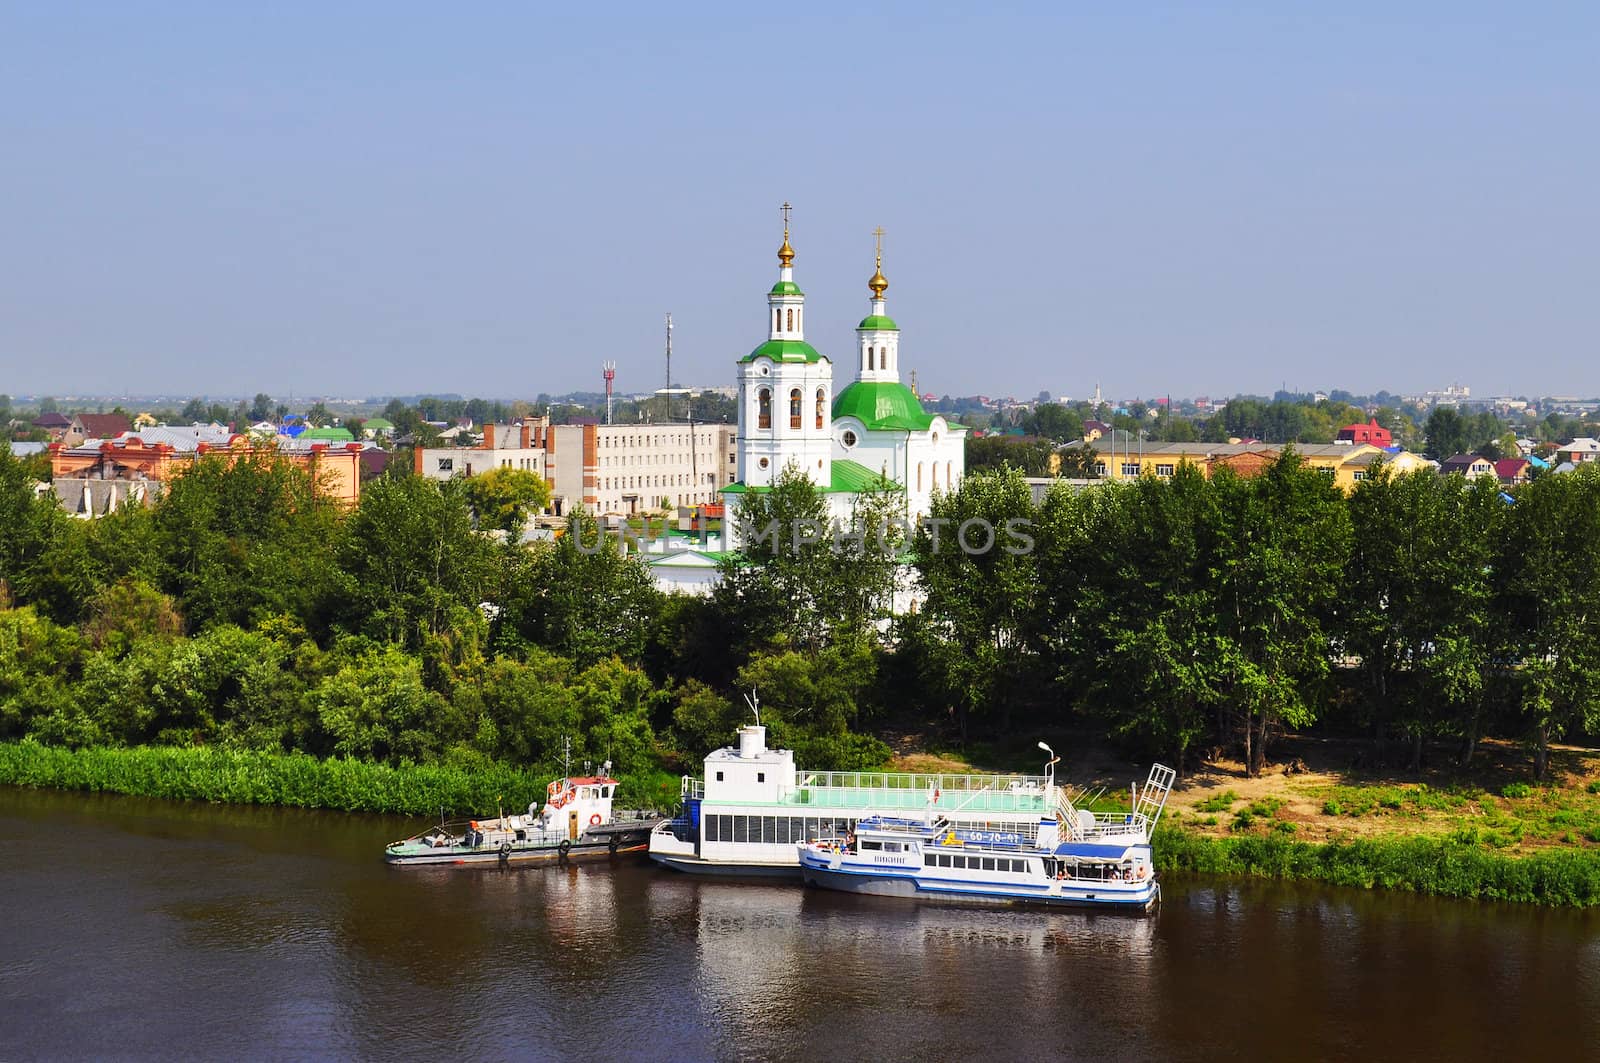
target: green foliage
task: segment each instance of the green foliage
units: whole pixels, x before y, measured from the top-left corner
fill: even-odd
[[[509,809],[543,797],[548,776],[488,762],[474,764],[470,770],[442,765],[393,767],[348,759],[320,759],[301,753],[286,754],[213,748],[149,746],[132,749],[101,748],[72,750],[28,742],[0,744],[0,784],[109,792],[173,799],[436,816],[442,806],[448,813],[471,814],[495,808],[498,799]]]
[[[1202,812],[1218,812],[1229,811],[1239,799],[1238,795],[1230,789],[1218,793],[1195,805],[1196,810]]]
[[[550,499],[549,486],[543,478],[532,471],[507,467],[497,467],[465,480],[466,496],[481,528],[503,531],[513,543],[520,539],[528,516],[544,508]]]
[[[1341,886],[1396,889],[1452,897],[1585,907],[1600,904],[1600,853],[1582,850],[1553,850],[1515,857],[1493,853],[1462,839],[1402,838],[1318,844],[1293,841],[1277,834],[1215,839],[1164,826],[1158,830],[1154,843],[1158,869],[1201,873],[1315,880]]]
[[[1525,783],[1513,782],[1504,786],[1501,791],[1501,795],[1508,799],[1522,799],[1530,797],[1533,792],[1532,787]]]

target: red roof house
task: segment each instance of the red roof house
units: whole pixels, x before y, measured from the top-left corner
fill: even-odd
[[[1352,424],[1341,429],[1336,438],[1340,441],[1347,441],[1357,444],[1369,444],[1383,448],[1391,447],[1392,443],[1392,433],[1387,429],[1380,426],[1374,417],[1368,424]]]

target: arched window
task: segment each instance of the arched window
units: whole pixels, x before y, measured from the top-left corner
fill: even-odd
[[[815,427],[821,430],[824,426],[824,414],[825,400],[824,389],[819,387],[816,392],[815,411]]]
[[[758,391],[758,429],[771,429],[772,425],[771,393],[769,389],[763,388]]]
[[[949,490],[953,488],[953,462],[947,460],[946,467],[946,489]]]
[[[781,310],[777,308],[774,308],[774,316],[773,331],[776,332],[781,331]]]
[[[874,369],[874,348],[869,346],[867,353],[867,369],[870,371]]]
[[[802,397],[800,389],[796,388],[791,390],[790,397],[790,409],[789,413],[790,429],[797,430],[801,428],[801,407]]]
[[[786,311],[786,331],[793,331],[794,325],[794,310],[791,308]]]
[[[917,490],[920,492],[923,488],[923,472],[924,466],[922,462],[919,462],[917,468]]]

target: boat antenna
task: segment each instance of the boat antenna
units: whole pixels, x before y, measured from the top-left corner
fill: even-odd
[[[563,736],[564,750],[564,777],[563,782],[568,782],[570,775],[570,736]]]
[[[757,725],[760,726],[759,703],[756,688],[754,686],[748,695],[744,695],[744,699],[747,705],[754,713]]]

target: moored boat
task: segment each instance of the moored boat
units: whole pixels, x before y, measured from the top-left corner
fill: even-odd
[[[703,779],[684,777],[682,812],[655,829],[649,844],[650,858],[670,869],[701,875],[801,879],[797,842],[845,838],[864,818],[925,813],[963,829],[1034,833],[1042,816],[1050,814],[1057,802],[1053,780],[1042,776],[974,774],[810,771],[797,769],[792,750],[768,748],[765,729],[759,723],[739,728],[737,744],[714,751],[705,758]],[[753,711],[758,707],[753,696],[747,699]]]
[[[387,863],[398,865],[509,865],[603,857],[645,851],[651,831],[665,818],[649,811],[613,811],[612,800],[619,781],[609,776],[609,762],[600,775],[563,778],[550,782],[543,811],[531,802],[526,814],[504,815],[452,824],[442,823],[407,839],[390,843],[384,852]]]
[[[1135,788],[1129,811],[1108,813],[1079,808],[1068,792],[1059,789],[1055,816],[1040,819],[1033,830],[977,830],[957,825],[936,814],[913,817],[875,816],[859,820],[853,833],[843,839],[808,839],[797,846],[802,877],[808,884],[841,891],[884,896],[920,897],[972,903],[1099,907],[1147,912],[1156,905],[1160,893],[1150,840],[1175,776],[1171,768],[1154,764],[1144,788]],[[1046,774],[1053,786],[1053,754]]]

